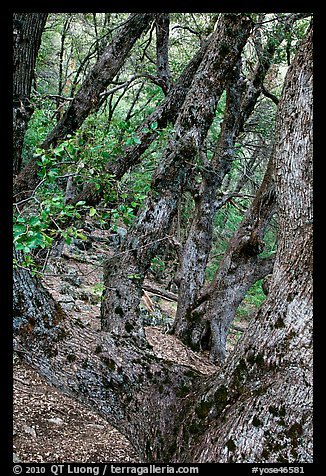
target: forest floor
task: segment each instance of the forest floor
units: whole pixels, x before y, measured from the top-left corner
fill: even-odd
[[[13,377],[14,397],[14,446],[13,450],[15,462],[32,463],[94,463],[98,462],[129,463],[141,462],[127,439],[116,429],[111,426],[93,410],[64,395],[51,386],[29,366],[14,354],[14,373]],[[50,259],[43,280],[44,284],[66,312],[69,318],[81,320],[84,324],[95,329],[100,329],[100,302],[102,290],[102,261],[114,253],[115,249],[110,240],[110,232],[90,225],[91,233],[84,231],[91,239],[84,245],[89,249],[83,249],[84,244],[77,241],[74,245],[69,246],[65,245],[61,257]],[[148,291],[147,294],[156,311],[151,315],[144,304],[141,305],[143,313],[147,314],[146,322],[150,324],[145,329],[147,338],[157,356],[166,359],[195,368],[203,374],[213,373],[218,369],[208,361],[207,354],[194,352],[187,348],[174,336],[167,334],[167,324],[175,316],[176,302]],[[241,332],[248,325],[248,318],[243,317],[229,334],[228,351],[233,348]],[[151,281],[151,286],[162,287]]]

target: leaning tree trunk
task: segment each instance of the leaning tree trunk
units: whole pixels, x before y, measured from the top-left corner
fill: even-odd
[[[209,349],[211,362],[223,361],[225,357],[227,335],[235,316],[236,311],[249,288],[258,280],[271,273],[274,261],[273,257],[269,258],[262,258],[258,256],[264,249],[263,237],[267,226],[272,216],[275,206],[275,192],[272,177],[272,163],[270,159],[264,178],[256,196],[238,228],[231,239],[212,282],[204,287],[197,293],[193,292],[194,298],[191,302],[187,301],[187,306],[182,306],[183,313],[177,313],[173,328],[176,335],[187,345],[195,350],[202,349]],[[187,283],[187,275],[182,278]],[[197,263],[193,263],[194,271]]]
[[[61,119],[42,144],[41,147],[46,148],[56,145],[60,139],[64,139],[68,133],[74,132],[78,129],[89,114],[97,110],[100,103],[100,95],[110,83],[124,63],[131,49],[139,37],[149,26],[153,18],[154,14],[148,13],[131,14],[131,15],[113,39],[111,43],[105,50],[84,81],[76,95]],[[21,199],[29,196],[32,192],[40,179],[37,173],[39,168],[37,164],[37,158],[33,158],[26,166],[17,177],[14,184],[14,194],[20,194]]]
[[[187,453],[187,447],[196,446],[191,453],[191,461],[210,462],[246,462],[275,463],[312,462],[312,361],[313,357],[312,342],[312,198],[313,194],[312,179],[312,27],[300,48],[287,74],[276,122],[276,140],[273,153],[277,202],[280,228],[277,255],[268,296],[238,345],[237,349],[221,370],[221,378],[211,377],[211,390],[200,394],[201,414],[211,422],[204,437],[198,434],[195,417],[192,427],[182,426],[177,443],[180,455],[185,458],[183,450]],[[181,446],[187,436],[187,445]]]
[[[179,287],[177,313],[172,331],[187,345],[191,345],[194,349],[199,346],[192,339],[191,313],[201,288],[204,284],[206,268],[212,243],[213,229],[213,221],[215,214],[225,203],[225,199],[217,200],[217,190],[221,185],[226,174],[230,169],[233,161],[235,140],[241,124],[242,92],[240,77],[241,67],[241,61],[239,61],[233,71],[232,78],[227,86],[227,97],[226,110],[221,132],[213,159],[209,162],[202,153],[203,161],[202,180],[198,190],[194,189],[193,196],[195,204],[194,215],[189,232],[181,253],[179,267],[175,277],[175,281]]]
[[[175,125],[175,132],[167,145],[164,157],[153,178],[151,192],[142,211],[124,243],[117,257],[109,260],[105,266],[104,275],[105,293],[101,308],[102,328],[118,334],[142,334],[142,327],[138,307],[141,296],[141,286],[144,276],[159,245],[165,238],[176,210],[181,190],[189,178],[195,162],[212,121],[219,98],[249,35],[251,23],[242,14],[223,14],[205,55],[197,71]]]
[[[270,177],[266,177],[252,205],[246,214],[243,221],[231,240],[220,264],[212,283],[204,290],[202,299],[207,298],[207,302],[192,311],[190,319],[193,326],[191,341],[199,345],[203,336],[210,340],[209,351],[209,357],[212,362],[220,362],[225,360],[227,335],[233,322],[238,308],[251,286],[256,282],[272,272],[274,263],[274,257],[264,258],[259,256],[264,248],[264,233],[272,215],[275,203],[275,193],[272,185],[266,183]]]
[[[33,112],[33,108],[30,102],[30,98],[32,83],[34,76],[34,71],[37,55],[41,40],[41,36],[47,19],[48,13],[13,13],[13,20],[14,45],[13,66],[14,70],[13,75],[13,142],[14,146],[13,157],[13,173],[15,177],[20,172],[22,160],[21,153],[22,155],[23,142],[27,124]]]
[[[144,461],[165,463],[178,462],[297,463],[312,462],[312,103],[312,29],[302,45],[288,73],[277,119],[277,138],[274,150],[276,193],[279,213],[280,233],[276,261],[269,295],[232,355],[220,371],[210,377],[204,377],[187,367],[183,367],[155,356],[145,341],[92,330],[66,318],[35,278],[26,270],[14,269],[14,348],[42,375],[60,390],[78,400],[89,405],[127,436]]]
[[[204,163],[202,174],[202,182],[198,191],[194,193],[195,208],[193,220],[182,252],[179,267],[176,276],[176,281],[179,286],[177,313],[173,331],[185,344],[197,349],[202,345],[210,347],[212,342],[209,338],[211,334],[206,319],[200,323],[199,317],[202,313],[197,314],[196,322],[193,321],[194,316],[192,312],[205,280],[205,273],[212,242],[213,226],[213,221],[215,214],[224,204],[225,200],[217,198],[217,193],[225,177],[230,171],[235,155],[234,151],[236,140],[244,125],[252,113],[263,88],[263,82],[273,60],[276,49],[284,39],[286,34],[296,21],[301,18],[303,14],[290,14],[279,22],[274,34],[270,36],[260,54],[259,61],[251,80],[245,81],[241,74],[241,62],[236,65],[232,78],[227,87],[227,98],[225,115],[222,125],[220,136],[211,161]],[[232,303],[233,312],[235,303],[241,301],[241,292]],[[201,342],[202,336],[206,337]],[[214,359],[213,352],[210,356]]]
[[[14,272],[14,304],[13,308],[14,350],[43,376],[64,393],[92,407],[127,437],[143,461],[169,461],[168,453],[174,451],[173,444],[169,442],[173,429],[174,416],[178,413],[178,407],[185,393],[196,386],[200,377],[198,373],[190,368],[180,366],[157,357],[146,340],[113,336],[106,332],[99,333],[69,318],[36,278],[31,276],[30,271],[20,268],[20,256],[16,255],[18,265]]]
[[[174,123],[180,111],[194,76],[203,58],[209,43],[209,39],[201,47],[190,61],[180,76],[163,101],[156,108],[136,129],[135,134],[139,140],[137,143],[127,147],[122,154],[106,165],[106,172],[115,176],[116,180],[120,180],[129,169],[139,163],[144,152],[156,138],[157,134],[156,130],[149,127],[155,122],[157,122],[157,128],[160,130],[166,127],[168,123]],[[97,205],[102,197],[101,191],[97,190],[94,184],[86,184],[85,189],[79,194],[74,199],[71,203],[76,203],[81,200],[85,200],[88,205]]]

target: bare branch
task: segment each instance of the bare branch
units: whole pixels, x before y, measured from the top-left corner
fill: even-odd
[[[262,85],[262,89],[261,87],[262,92],[266,97],[270,99],[278,106],[279,100],[275,95],[270,92]]]

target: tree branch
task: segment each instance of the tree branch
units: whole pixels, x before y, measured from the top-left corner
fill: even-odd
[[[143,289],[152,293],[159,296],[164,296],[162,297],[166,298],[171,301],[176,301],[178,300],[178,296],[175,294],[169,291],[157,287],[152,285],[153,284],[144,283],[142,287]]]
[[[275,95],[270,92],[262,85],[262,92],[267,98],[271,99],[274,103],[274,104],[278,105],[279,101],[279,100],[276,95]]]
[[[100,100],[100,95],[117,74],[134,44],[140,36],[150,25],[153,15],[149,13],[137,14],[131,14],[126,25],[121,27],[109,46],[105,49],[100,58],[95,64],[67,109],[59,122],[42,143],[41,147],[47,149],[50,145],[54,146],[59,140],[64,138],[69,133],[76,131],[91,112],[98,109]],[[28,194],[26,190],[36,186],[39,180],[37,173],[38,167],[36,163],[38,159],[32,158],[15,179],[14,184],[14,193],[20,193],[24,194],[23,198],[27,198]],[[117,48],[120,54],[117,57]]]

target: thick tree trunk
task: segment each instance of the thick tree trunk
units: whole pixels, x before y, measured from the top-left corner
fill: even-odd
[[[13,157],[13,171],[14,177],[20,172],[22,160],[21,156],[22,152],[24,137],[28,122],[33,112],[33,108],[30,102],[31,87],[34,76],[34,71],[37,55],[41,40],[41,36],[47,19],[48,13],[13,13],[13,20],[14,47],[13,62],[13,142],[14,146]]]
[[[168,452],[174,453],[175,449],[169,435],[173,433],[173,422],[180,403],[189,392],[196,387],[199,375],[196,371],[162,360],[155,356],[146,340],[135,340],[98,332],[85,327],[79,322],[69,319],[44,288],[29,272],[18,267],[14,272],[14,350],[21,354],[26,362],[36,369],[43,376],[64,393],[92,407],[128,438],[143,461],[169,461]],[[20,257],[16,255],[19,264]]]
[[[50,350],[58,337],[63,333],[62,328],[62,321],[64,314],[60,306],[51,297],[49,293],[45,290],[40,281],[32,277],[29,271],[22,266],[23,258],[23,252],[14,250],[13,254],[14,258],[13,287],[13,313],[14,333],[17,332],[27,337],[34,332],[34,325],[38,326],[37,335],[46,340]]]
[[[275,207],[275,192],[272,177],[272,162],[270,162],[260,188],[238,229],[229,243],[212,283],[203,288],[200,293],[192,293],[196,296],[192,301],[187,303],[187,308],[183,307],[184,313],[177,314],[174,326],[174,332],[185,344],[190,346],[194,349],[206,348],[210,349],[210,359],[215,362],[224,360],[225,356],[227,334],[234,319],[236,311],[249,288],[258,280],[271,273],[274,259],[265,259],[258,257],[264,247],[263,236]],[[187,281],[187,276],[183,276],[184,281]]]
[[[51,145],[56,145],[60,139],[64,139],[68,133],[72,133],[80,127],[85,119],[91,112],[96,111],[100,102],[100,95],[113,79],[125,61],[131,49],[136,41],[140,36],[149,26],[153,18],[154,14],[148,13],[131,14],[131,15],[113,39],[111,43],[105,50],[88,75],[71,103],[61,119],[42,144],[42,148],[47,148]],[[26,198],[32,192],[39,181],[37,161],[37,159],[32,159],[21,172],[17,177],[14,184],[14,191],[15,195],[19,194],[20,199]]]
[[[210,426],[203,439],[196,431],[202,432],[195,419],[188,427],[182,426],[177,442],[180,456],[195,444],[196,448],[192,454],[192,461],[209,462],[280,462],[312,462],[312,221],[312,28],[306,40],[301,45],[286,78],[276,124],[277,135],[273,154],[280,229],[278,250],[268,297],[247,330],[234,353],[221,370],[220,377],[211,377],[211,389],[201,397],[202,414],[210,421]],[[184,422],[188,415],[182,414]]]
[[[204,312],[196,313],[195,323],[192,311],[205,279],[205,273],[212,242],[213,220],[216,212],[222,207],[225,202],[217,199],[217,193],[225,177],[230,171],[235,155],[234,150],[237,137],[253,111],[262,89],[264,80],[271,64],[277,47],[283,40],[287,32],[294,22],[300,18],[300,14],[289,14],[286,19],[280,21],[275,34],[270,36],[261,52],[259,64],[256,68],[252,79],[245,81],[241,74],[241,62],[236,65],[232,79],[227,87],[227,97],[226,110],[219,139],[212,160],[204,164],[202,175],[202,182],[198,193],[194,196],[195,204],[194,216],[188,236],[182,251],[180,263],[175,282],[179,285],[179,295],[177,311],[173,331],[185,344],[197,349],[202,345],[211,346],[212,340],[207,337],[211,335],[207,319],[200,321],[199,317]],[[239,295],[230,304],[232,311],[228,320],[231,324],[231,316],[237,309],[233,307],[243,299],[243,292],[239,290]],[[214,349],[210,355],[214,359]],[[248,276],[253,274],[248,269]],[[243,273],[245,274],[245,268],[241,267]],[[223,336],[222,340],[225,341],[225,332]],[[215,320],[214,327],[219,322]],[[225,328],[229,330],[229,324]],[[257,211],[255,207],[252,212]],[[213,321],[209,320],[213,326]],[[252,282],[252,278],[248,283]]]
[[[312,102],[312,28],[288,72],[276,124],[277,137],[273,154],[274,160],[276,190],[280,227],[279,245],[268,297],[247,330],[236,349],[219,372],[209,377],[203,377],[191,369],[157,358],[144,340],[115,336],[108,333],[92,331],[67,318],[45,290],[29,272],[18,267],[14,272],[14,345],[26,361],[63,392],[94,408],[128,437],[144,461],[168,463],[175,462],[299,463],[312,462]]]
[[[141,295],[141,283],[160,242],[165,238],[176,210],[180,192],[189,178],[213,118],[219,98],[246,41],[250,30],[250,22],[240,14],[223,14],[206,53],[197,71],[175,125],[175,132],[167,146],[163,160],[154,175],[150,194],[144,208],[126,239],[121,250],[123,257],[118,255],[118,259],[112,259],[105,265],[104,282],[106,289],[101,310],[102,328],[118,334],[141,333],[142,324],[139,317],[138,306]]]
[[[278,249],[268,297],[239,344],[236,351],[222,369],[226,377],[224,395],[231,405],[223,411],[196,449],[196,458],[201,461],[244,462],[312,462],[312,318],[313,314],[312,299],[312,207],[313,203],[312,164],[313,151],[312,146],[312,27],[306,39],[301,45],[286,77],[283,93],[279,106],[276,128],[277,137],[273,155],[280,230]],[[221,395],[222,387],[213,387]]]

